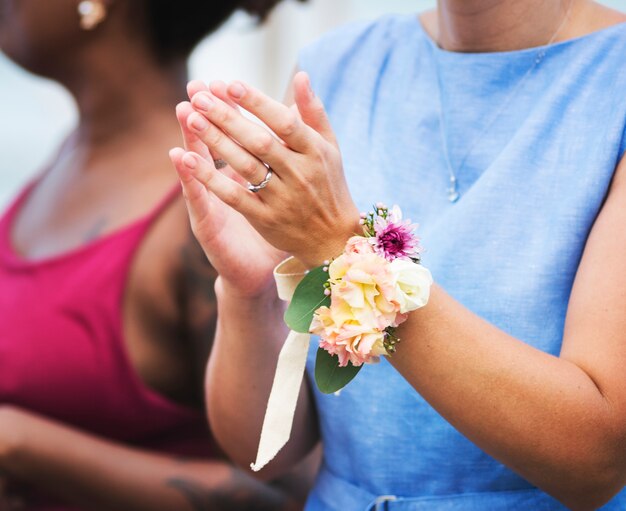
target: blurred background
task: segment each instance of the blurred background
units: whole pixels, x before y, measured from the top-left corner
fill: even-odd
[[[240,78],[258,86],[275,97],[281,97],[296,61],[298,50],[324,32],[348,21],[374,18],[388,12],[408,13],[420,11],[434,6],[435,0],[309,0],[307,4],[285,3],[278,7],[267,24],[263,28],[256,27],[250,18],[240,13],[236,14],[217,33],[203,41],[189,59],[190,77],[208,81],[219,78],[226,80]],[[0,53],[0,207],[3,207],[20,186],[39,169],[76,122],[76,112],[72,99],[60,86],[26,73],[14,65]],[[609,0],[602,2],[626,11],[626,0]]]

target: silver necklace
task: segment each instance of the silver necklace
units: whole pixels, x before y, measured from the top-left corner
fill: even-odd
[[[449,175],[448,200],[452,203],[456,202],[460,197],[460,193],[458,189],[458,181],[457,176],[463,168],[468,158],[482,137],[491,127],[510,103],[527,79],[543,60],[546,54],[548,48],[552,45],[563,28],[569,17],[574,0],[570,0],[567,10],[561,22],[547,44],[538,51],[530,67],[520,79],[513,89],[505,99],[498,109],[475,138],[461,160],[456,172],[455,172],[451,163],[447,139],[445,135],[445,120],[443,111],[442,86],[437,57],[433,48],[433,58],[438,89],[439,115],[439,122],[441,142],[443,146],[445,159]]]

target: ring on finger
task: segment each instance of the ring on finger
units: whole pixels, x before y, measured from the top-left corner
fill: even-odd
[[[256,184],[248,183],[247,186],[248,190],[254,193],[258,193],[261,190],[265,188],[273,177],[273,172],[272,168],[268,165],[264,163],[267,169],[267,172],[264,178],[260,183]]]

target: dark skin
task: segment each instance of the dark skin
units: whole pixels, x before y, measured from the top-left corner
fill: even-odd
[[[76,0],[0,0],[0,49],[24,68],[62,83],[75,97],[81,117],[77,129],[69,136],[16,217],[12,232],[13,247],[25,258],[35,260],[61,254],[113,232],[146,215],[178,185],[166,151],[180,140],[180,129],[171,109],[185,94],[185,55],[166,64],[159,62],[148,37],[140,2],[108,0],[106,20],[92,32],[80,29]],[[21,486],[47,491],[69,504],[96,510],[261,510],[299,509],[308,485],[309,463],[281,484],[261,484],[221,460],[183,460],[122,445],[25,410],[0,404],[0,511],[25,508],[12,497]],[[211,347],[217,314],[213,286],[216,276],[190,231],[182,198],[177,198],[161,213],[135,255],[124,298],[124,340],[135,371],[147,386],[179,404],[203,410],[203,373]],[[29,492],[18,491],[19,497],[27,497]]]

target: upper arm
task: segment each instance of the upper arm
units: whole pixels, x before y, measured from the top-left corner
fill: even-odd
[[[214,289],[217,273],[211,265],[191,230],[186,228],[186,239],[180,248],[179,287],[181,298],[181,316],[183,324],[193,355],[196,377],[201,387],[204,380],[204,373],[214,339],[217,320],[217,302]]]
[[[626,254],[626,158],[623,158],[618,166],[605,202],[588,238],[575,280],[567,313],[561,356],[582,368],[592,379],[611,407],[620,429],[626,430],[626,326],[626,266],[623,261]]]

